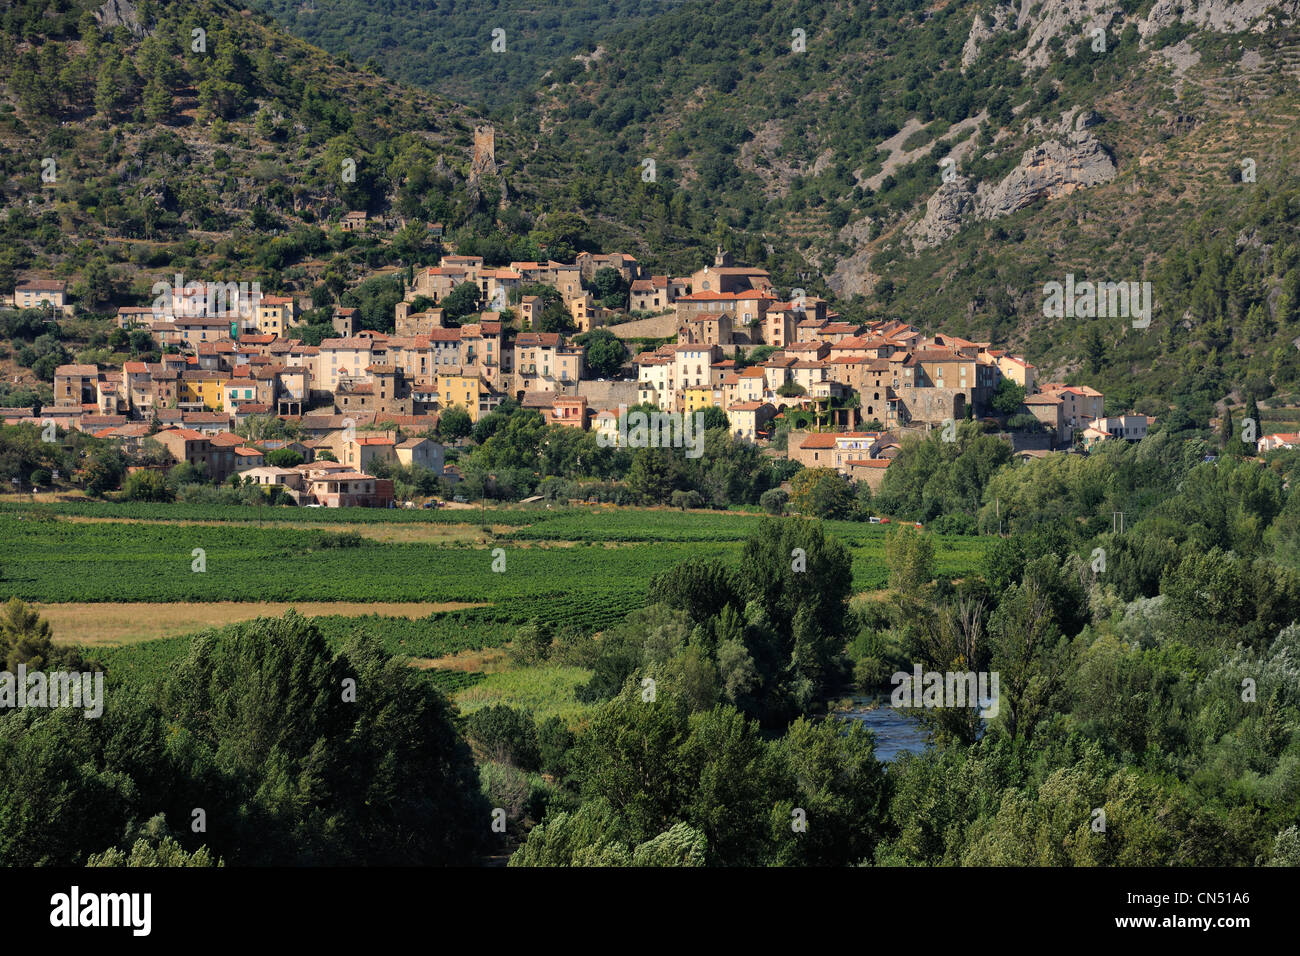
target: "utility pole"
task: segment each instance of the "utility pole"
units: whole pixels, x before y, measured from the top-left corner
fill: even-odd
[[[1124,531],[1124,522],[1125,512],[1121,511],[1115,511],[1112,513],[1113,523],[1113,533],[1117,533],[1122,534]]]

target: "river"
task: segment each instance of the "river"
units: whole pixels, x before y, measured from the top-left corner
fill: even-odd
[[[867,695],[855,695],[849,698],[854,703],[850,709],[835,712],[834,716],[839,719],[859,722],[876,735],[876,757],[884,762],[891,762],[903,753],[921,752],[928,746],[926,729],[918,720],[890,706],[890,694]]]

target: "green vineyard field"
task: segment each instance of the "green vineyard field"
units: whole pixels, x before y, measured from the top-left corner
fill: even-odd
[[[154,523],[164,516],[132,521],[135,506],[127,506],[126,522],[91,522],[0,512],[0,593],[33,601],[91,603],[109,601],[452,601],[500,603],[521,600],[577,601],[596,608],[632,593],[643,594],[651,574],[693,557],[737,559],[742,542],[756,528],[756,518],[739,515],[713,515],[651,510],[540,513],[536,524],[515,527],[486,548],[453,543],[384,543],[365,541],[358,547],[323,547],[320,531],[299,528]],[[877,590],[888,581],[884,558],[885,528],[875,525],[828,521],[827,528],[853,550],[855,588]],[[938,574],[961,578],[976,569],[991,538],[936,536]],[[501,548],[506,570],[493,572],[496,547]],[[206,571],[194,572],[195,549],[201,549]]]
[[[432,614],[424,618],[327,615],[314,619],[328,642],[338,647],[357,631],[375,637],[390,654],[423,660],[507,645],[521,626],[536,621],[589,634],[608,628],[645,603],[650,576],[690,558],[719,558],[735,564],[758,519],[750,515],[685,513],[663,509],[488,511],[487,523],[509,528],[485,547],[451,542],[379,542],[362,538],[350,547],[331,547],[326,529],[251,524],[269,514],[318,523],[369,521],[446,521],[450,514],[345,509],[246,509],[204,506],[59,504],[25,509],[0,505],[0,596],[43,602],[192,602],[237,601],[468,602],[487,606]],[[190,646],[192,635],[83,650],[106,665],[112,682],[143,685],[159,684]],[[876,525],[829,521],[826,527],[852,550],[855,589],[868,592],[886,587],[885,529]],[[936,536],[937,573],[958,579],[976,570],[991,539]],[[464,692],[488,679],[481,673],[428,669],[420,672],[447,694]],[[194,571],[195,549],[202,549],[205,571]],[[481,523],[481,514],[461,511],[457,517]],[[93,513],[116,521],[78,520]]]

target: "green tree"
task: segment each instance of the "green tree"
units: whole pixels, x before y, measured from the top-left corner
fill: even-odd
[[[268,465],[280,468],[292,468],[304,462],[303,456],[294,449],[285,447],[272,450],[266,454],[265,459]]]
[[[1220,423],[1219,436],[1220,446],[1225,452],[1239,445],[1239,438],[1234,432],[1230,407],[1225,400],[1224,408]]]
[[[682,749],[682,760],[691,783],[689,797],[679,812],[703,837],[710,865],[763,865],[770,853],[767,822],[777,795],[786,784],[779,773],[779,761],[763,739],[758,724],[731,707],[719,706],[690,716],[690,734]]]
[[[125,458],[119,450],[112,448],[103,448],[92,455],[85,469],[86,488],[91,494],[101,495],[120,486],[126,467]]]
[[[215,861],[206,847],[190,853],[186,851],[170,836],[155,846],[142,839],[137,841],[128,852],[114,848],[87,858],[86,867],[160,867],[175,868],[224,866],[223,861]]]
[[[140,469],[127,476],[122,485],[123,500],[163,502],[171,501],[174,497],[164,475],[154,469]]]
[[[173,100],[171,92],[159,76],[154,76],[146,84],[143,103],[145,118],[152,123],[163,123],[172,117],[172,110]]]
[[[753,647],[767,680],[777,679],[776,665],[783,669],[779,676],[792,687],[798,709],[809,705],[818,692],[839,678],[842,669],[848,602],[852,589],[852,557],[843,543],[826,534],[819,521],[763,518],[757,531],[745,543],[736,582],[741,592],[766,623],[775,645],[756,640]]]
[[[537,866],[631,866],[631,855],[628,849],[628,829],[609,802],[602,799],[588,799],[575,810],[550,814],[529,832],[528,836],[511,858],[508,865],[512,867]]]
[[[469,435],[473,425],[469,412],[459,406],[452,406],[442,411],[438,419],[437,428],[439,437],[445,441],[454,441]]]
[[[177,806],[198,806],[200,795],[219,785],[230,800],[209,808],[209,847],[235,865],[307,862],[445,865],[469,863],[481,847],[489,810],[480,797],[471,753],[455,731],[452,708],[429,682],[384,651],[373,638],[351,637],[336,655],[315,624],[291,611],[285,617],[241,623],[221,634],[199,635],[162,690],[161,700],[174,728],[171,746],[192,770],[187,792],[177,794]],[[430,818],[441,819],[446,826],[428,827]]]
[[[674,450],[659,448],[637,448],[632,455],[632,462],[627,477],[627,485],[630,492],[643,502],[652,504],[667,503],[680,480],[680,465]]]
[[[503,705],[493,705],[473,712],[466,720],[466,737],[485,758],[498,763],[508,763],[528,772],[540,769],[541,758],[536,725],[529,711]]]
[[[458,324],[477,310],[480,296],[480,290],[476,284],[469,282],[464,282],[452,289],[442,300],[440,305],[444,312],[445,319],[452,323]]]
[[[935,578],[935,558],[933,541],[930,535],[908,526],[894,526],[887,535],[885,545],[885,558],[890,570],[890,587],[903,595],[915,596]]]
[[[647,598],[649,604],[661,604],[679,610],[686,611],[691,621],[701,623],[718,614],[727,606],[739,609],[744,604],[737,585],[735,573],[728,565],[717,559],[692,558],[651,577]]]
[[[1244,418],[1253,423],[1254,431],[1257,440],[1263,436],[1263,423],[1258,405],[1253,392],[1248,399]],[[1249,446],[1247,452],[1253,454],[1255,442],[1245,442],[1243,437],[1243,442]]]
[[[637,846],[633,852],[631,865],[638,867],[705,867],[708,853],[708,841],[704,834],[685,823],[677,823],[668,830]]]
[[[843,518],[851,514],[853,509],[853,495],[849,482],[834,469],[826,468],[806,468],[791,478],[790,505],[800,513],[826,519]]]
[[[710,405],[696,413],[701,416],[700,421],[704,430],[721,429],[726,431],[730,430],[729,418],[724,410],[716,406]]]
[[[835,720],[811,721],[801,718],[793,723],[779,745],[780,755],[794,783],[794,796],[774,809],[771,819],[777,842],[776,862],[786,865],[851,866],[871,859],[886,830],[888,786],[883,765],[874,756],[874,737],[859,722],[850,722],[847,727]],[[801,833],[794,828],[795,810],[801,811],[807,827]]]
[[[129,851],[114,847],[101,853],[93,854],[86,861],[86,867],[224,867],[224,862],[215,858],[206,846],[188,852],[168,831],[165,816],[158,814],[146,822],[141,829],[141,834],[131,845]]]
[[[599,328],[575,337],[574,343],[586,349],[585,361],[590,374],[596,377],[607,378],[614,377],[628,357],[627,349],[619,339],[607,328]]]
[[[87,262],[83,277],[85,304],[92,310],[103,308],[111,302],[115,294],[113,277],[106,260],[100,255]]]
[[[626,308],[628,303],[628,285],[621,272],[611,267],[606,266],[596,271],[591,282],[591,287],[596,297],[601,300],[607,308],[620,309]]]
[[[1001,378],[989,405],[997,412],[1005,416],[1010,416],[1016,414],[1022,406],[1025,396],[1025,388],[1017,384],[1009,378]]]
[[[1098,323],[1086,323],[1084,337],[1084,352],[1090,373],[1095,374],[1100,373],[1105,364],[1106,354],[1106,343]],[[1004,414],[1012,414],[1015,412],[1004,412]]]
[[[999,674],[998,720],[1012,739],[1030,740],[1039,722],[1045,717],[1056,694],[1060,691],[1065,671],[1063,640],[1055,621],[1049,597],[1034,579],[1027,577],[1024,583],[1011,586],[990,620],[992,655],[991,670]]]
[[[47,669],[65,656],[54,648],[51,625],[24,602],[17,598],[12,598],[4,605],[0,618],[0,653],[4,655],[5,669],[13,673],[21,663],[31,670]]]
[[[689,733],[686,707],[680,699],[659,690],[654,701],[643,701],[639,690],[633,689],[596,709],[577,743],[575,771],[584,799],[604,799],[626,824],[629,842],[642,843],[672,826],[690,781],[682,766],[681,749]]]

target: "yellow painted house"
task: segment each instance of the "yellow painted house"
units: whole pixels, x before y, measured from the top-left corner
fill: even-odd
[[[178,401],[182,404],[201,403],[205,411],[225,412],[225,388],[228,382],[227,378],[209,377],[201,378],[182,378],[180,382]]]
[[[259,333],[283,337],[285,333],[295,322],[293,297],[265,295],[261,297],[257,307],[255,321]]]
[[[684,389],[683,400],[683,411],[689,414],[702,409],[719,405],[714,389],[710,386],[691,386]]]
[[[477,422],[480,417],[480,396],[483,390],[480,378],[475,374],[438,373],[438,390],[441,406],[445,409],[454,406],[460,406],[468,411],[473,422]]]

